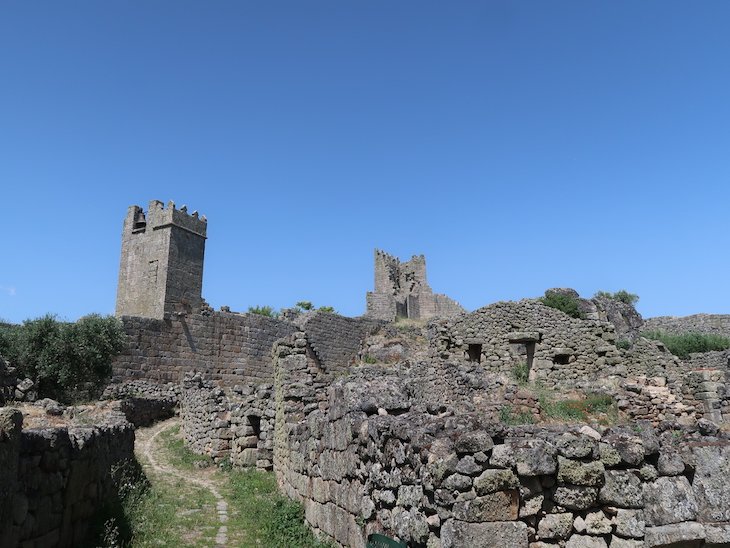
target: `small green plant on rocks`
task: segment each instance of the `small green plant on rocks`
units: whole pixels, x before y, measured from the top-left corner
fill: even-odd
[[[531,424],[535,423],[533,414],[529,412],[517,412],[510,406],[507,405],[500,408],[499,417],[501,423],[509,426],[513,426]]]
[[[702,353],[712,351],[721,351],[730,348],[730,338],[718,335],[697,333],[687,333],[679,335],[673,335],[658,331],[642,332],[643,337],[661,341],[671,353],[681,358],[688,358],[691,353]]]
[[[547,291],[540,301],[545,305],[557,309],[574,318],[582,318],[582,314],[579,307],[579,301],[575,297],[565,294]]]
[[[613,293],[605,291],[598,291],[594,294],[594,298],[602,298],[609,299],[617,301],[633,306],[639,301],[639,296],[622,289],[618,291]]]
[[[512,370],[512,374],[514,379],[517,383],[521,385],[526,384],[529,380],[529,376],[530,370],[526,362],[522,362],[515,365]]]

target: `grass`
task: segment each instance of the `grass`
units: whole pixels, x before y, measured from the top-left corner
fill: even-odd
[[[614,423],[618,421],[618,409],[612,397],[604,394],[589,394],[583,398],[565,399],[555,399],[553,394],[543,390],[539,395],[539,400],[543,416],[562,422],[586,421],[591,416],[601,415],[599,422]]]
[[[529,412],[516,412],[511,406],[503,406],[500,410],[499,418],[501,423],[510,426],[532,424],[535,422],[533,414]]]
[[[316,539],[311,531],[305,524],[302,506],[278,493],[274,473],[251,469],[235,470],[225,475],[226,479],[224,494],[234,512],[229,523],[229,530],[238,529],[245,532],[245,537],[235,546],[261,546],[275,548],[325,548],[331,546]]]
[[[520,385],[526,384],[529,380],[529,376],[530,370],[526,362],[522,362],[515,365],[512,370],[512,375],[515,381]]]
[[[683,359],[688,358],[691,353],[700,353],[712,351],[720,351],[730,348],[730,338],[718,335],[695,333],[689,333],[678,335],[673,335],[659,331],[649,331],[641,333],[643,336],[650,339],[658,340],[664,344],[671,353]]]
[[[368,364],[373,364],[377,363],[377,359],[374,357],[370,355],[366,354],[362,358],[363,363]]]
[[[166,457],[169,463],[177,469],[190,470],[208,467],[214,465],[212,458],[206,455],[199,455],[193,452],[185,446],[183,438],[181,434],[179,425],[163,431],[159,436],[166,453]]]
[[[207,489],[199,488],[187,481],[165,474],[153,474],[149,482],[136,462],[117,473],[120,487],[120,502],[108,510],[96,526],[96,537],[103,540],[88,545],[105,548],[174,546],[214,547],[216,534],[220,525],[216,509],[216,500]],[[228,503],[229,519],[227,523],[230,546],[242,547],[289,548],[327,548],[331,546],[317,540],[305,524],[302,506],[278,493],[274,473],[254,470],[200,470],[200,461],[212,465],[212,460],[193,453],[184,446],[178,426],[159,433],[157,456],[159,461],[191,475],[202,474],[212,479]]]

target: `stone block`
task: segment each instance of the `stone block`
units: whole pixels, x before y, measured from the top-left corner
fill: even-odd
[[[514,520],[518,519],[519,503],[519,495],[517,490],[511,491],[503,491],[473,498],[475,499],[455,503],[453,509],[454,517],[459,520],[471,522],[486,522]]]
[[[521,548],[528,548],[528,539],[527,524],[515,521],[482,523],[469,523],[452,519],[444,524],[441,529],[441,540],[442,548],[491,548],[498,547]]]

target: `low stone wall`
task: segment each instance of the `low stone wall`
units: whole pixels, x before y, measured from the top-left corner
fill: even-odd
[[[134,457],[134,429],[126,422],[101,426],[81,426],[22,430],[22,414],[14,409],[3,407],[0,411],[0,535],[0,545],[4,547],[27,546],[43,547],[48,546],[73,547],[81,545],[86,540],[91,520],[101,507],[113,501],[116,496],[116,488],[112,478],[112,470]]]

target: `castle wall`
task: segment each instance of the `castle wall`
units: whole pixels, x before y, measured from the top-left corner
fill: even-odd
[[[246,382],[273,382],[273,371],[271,352],[274,341],[295,331],[296,327],[290,323],[259,315],[201,311],[197,313],[186,315],[174,315],[164,320],[124,316],[122,320],[128,339],[127,348],[113,361],[113,383],[145,379],[160,383],[179,382],[186,371],[196,370],[204,373],[206,377],[225,385],[233,385]]]
[[[688,333],[698,333],[719,335],[730,337],[730,315],[704,314],[697,314],[683,317],[677,317],[665,316],[646,319],[641,329],[643,331],[661,331],[670,334],[676,335]]]
[[[92,519],[102,507],[113,502],[117,496],[116,486],[112,473],[124,463],[133,459],[134,433],[132,426],[127,423],[110,426],[47,428],[22,430],[22,414],[16,410],[5,408],[0,411],[0,518],[0,545],[5,547],[26,546],[47,546],[72,547],[84,545]]]

